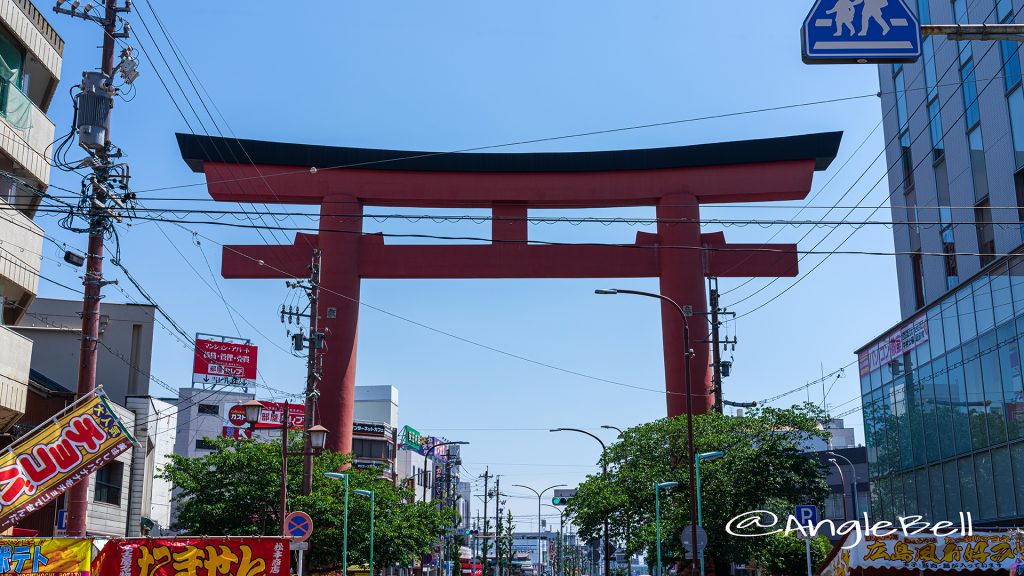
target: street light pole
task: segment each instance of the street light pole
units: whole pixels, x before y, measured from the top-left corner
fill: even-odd
[[[696,453],[694,444],[692,379],[690,371],[690,361],[694,353],[690,346],[690,338],[688,322],[688,317],[682,306],[669,297],[659,294],[634,290],[616,289],[596,290],[595,293],[605,295],[625,294],[636,295],[659,299],[672,305],[678,312],[683,324],[684,348],[684,374],[686,399],[688,450],[689,484],[690,496],[691,541],[695,553],[697,548],[696,499],[695,460]]]
[[[370,542],[369,565],[369,576],[374,576],[373,566],[374,558],[374,529],[375,507],[375,491],[371,490],[354,490],[353,492],[360,495],[369,497],[371,501],[370,522]]]
[[[702,528],[702,514],[700,481],[700,464],[702,460],[711,461],[722,457],[726,454],[721,451],[697,454],[695,464],[697,491],[697,525]],[[704,555],[702,548],[699,552],[700,568],[700,575],[704,576],[705,572]],[[696,548],[696,541],[694,545]]]
[[[663,487],[667,489],[677,486],[679,482],[671,482],[657,483],[656,481],[654,485],[656,497],[656,533],[657,565],[657,576],[662,576],[662,567],[661,550],[662,544],[660,524],[660,491]]]
[[[344,501],[343,526],[343,576],[347,576],[347,569],[348,565],[347,558],[348,520],[349,488],[349,475],[346,473],[325,473],[325,476],[335,479],[340,479],[344,480],[344,488],[345,492]]]
[[[854,517],[857,518],[859,513],[858,498],[858,486],[857,469],[850,459],[843,455],[833,451],[827,452],[827,453],[827,454],[845,461],[850,467],[852,471],[851,482],[852,486],[851,495],[852,504]]]
[[[581,433],[591,437],[601,445],[602,451],[602,475],[607,481],[607,464],[604,458],[607,448],[604,442],[597,436],[585,430],[574,428],[558,428],[549,430],[550,432],[571,431]],[[606,515],[603,526],[604,570],[604,576],[611,576],[610,569],[609,546],[609,524]]]
[[[442,446],[453,445],[468,445],[470,442],[458,441],[449,441],[451,442],[446,442],[435,444],[430,447],[425,455],[425,464],[430,460],[435,449]],[[426,470],[424,470],[423,495],[422,500],[426,502],[426,493],[427,487],[426,474]]]
[[[545,492],[555,488],[568,486],[565,484],[554,485],[539,491],[525,485],[515,484],[514,487],[521,487],[529,490],[537,496],[538,502],[538,512],[537,516],[538,520],[537,529],[537,541],[536,545],[537,549],[538,575],[544,576],[544,567],[541,545],[541,519],[542,497]]]
[[[558,570],[558,574],[554,575],[554,568],[552,576],[564,576],[564,567],[562,551],[564,547],[563,538],[564,514],[564,510],[556,506],[545,504],[543,505],[554,509],[559,512],[560,519],[559,526],[558,539],[556,549],[556,554]]]
[[[828,461],[834,465],[839,473],[841,482],[843,503],[844,521],[845,522],[849,521],[849,517],[847,505],[847,499],[845,478],[842,469],[835,458],[832,458]]]

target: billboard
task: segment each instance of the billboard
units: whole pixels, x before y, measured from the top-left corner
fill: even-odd
[[[255,425],[255,429],[281,429],[285,403],[265,401],[259,401],[263,406],[259,422]],[[245,410],[243,404],[227,403],[224,407],[224,413],[227,419],[226,426],[237,428],[248,428],[245,415]],[[294,430],[303,428],[305,416],[305,406],[302,404],[288,403],[288,410],[289,428]]]
[[[255,385],[257,376],[257,364],[258,348],[254,345],[210,340],[197,337],[195,341],[195,347],[192,383],[207,386],[222,386],[229,385],[242,386]]]
[[[902,360],[902,355],[928,342],[929,336],[926,316],[921,315],[877,341],[871,346],[863,350],[858,357],[859,372],[860,376],[866,376],[873,371],[894,361]]]
[[[17,574],[34,575],[89,576],[92,556],[92,541],[84,539],[43,538],[12,538],[8,539],[0,539],[0,569],[4,575],[13,575]]]
[[[110,540],[97,557],[93,567],[93,576],[174,576],[185,574],[192,576],[288,576],[290,572],[290,558],[288,541],[283,538],[252,537],[213,537],[209,538],[174,538],[170,539],[128,538]]]
[[[132,447],[136,442],[106,402],[101,392],[97,391],[83,397],[0,453],[0,531],[13,526],[39,508],[54,500],[61,494]]]

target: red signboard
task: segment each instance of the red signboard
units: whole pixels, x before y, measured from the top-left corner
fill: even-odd
[[[258,429],[280,429],[284,411],[284,403],[261,401],[263,408],[261,412],[259,423],[254,426]],[[245,408],[240,404],[226,406],[228,425],[235,428],[248,427],[245,416]],[[288,412],[289,428],[294,429],[301,429],[304,424],[305,407],[301,404],[288,403]]]
[[[193,372],[193,383],[199,383],[207,385],[255,385],[257,376],[257,347],[252,345],[201,339],[197,337],[195,348]]]
[[[191,576],[288,576],[290,572],[290,558],[288,540],[281,538],[216,538],[183,538],[161,539],[128,538],[109,540],[93,563],[92,576],[175,576],[184,574]]]

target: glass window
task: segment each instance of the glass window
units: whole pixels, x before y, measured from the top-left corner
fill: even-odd
[[[124,465],[122,462],[112,461],[98,471],[95,476],[94,499],[98,502],[118,506],[120,506],[124,471]]]
[[[1002,447],[992,451],[992,458],[996,506],[998,517],[1003,518],[1016,516],[1016,509],[1014,492],[1012,482],[1013,477],[1008,448]]]
[[[903,174],[903,185],[905,192],[909,193],[915,186],[914,173],[914,165],[911,152],[911,141],[909,132],[905,132],[900,136],[901,154],[901,163]],[[916,202],[912,202],[911,205],[916,205]],[[917,220],[915,217],[911,220]],[[912,227],[911,230],[917,229]]]
[[[985,396],[985,405],[983,410],[988,426],[989,445],[999,444],[1006,441],[1005,416],[997,340],[996,333],[990,331],[981,338],[979,342],[981,355],[982,380]]]
[[[924,424],[923,384],[915,379],[920,375],[919,369],[908,373],[906,377],[906,400],[909,419],[909,427],[911,440],[912,458],[912,464],[916,466],[926,463],[926,447],[927,441]]]
[[[936,437],[940,456],[944,459],[956,455],[954,429],[954,407],[951,401],[951,394],[945,356],[932,361],[932,380],[934,384],[935,404],[935,419],[938,432]]]
[[[918,514],[924,516],[926,520],[932,519],[932,505],[929,493],[930,488],[927,469],[921,468],[914,473],[915,477],[914,483],[916,490],[916,509],[907,510],[912,514]]]
[[[902,68],[895,74],[894,82],[897,105],[897,114],[900,130],[906,130],[908,123],[908,115],[906,99],[906,91],[904,75]]]
[[[973,60],[968,59],[961,71],[961,77],[963,86],[962,90],[966,115],[966,125],[968,130],[977,125],[980,120],[980,113],[978,99],[978,94]]]
[[[917,501],[916,477],[914,472],[903,474],[903,506],[900,512],[900,516],[905,516],[918,513],[921,508]]]
[[[929,468],[929,478],[932,508],[933,515],[931,520],[938,521],[947,518],[945,487],[943,480],[942,467],[938,465]]]
[[[985,267],[996,259],[996,250],[994,236],[994,231],[992,223],[991,209],[988,197],[984,197],[975,207],[975,226],[977,237],[980,266]],[[984,330],[981,326],[979,318],[979,331]]]
[[[966,401],[970,427],[971,445],[974,450],[989,446],[986,421],[987,419],[986,406],[981,369],[981,360],[978,341],[974,340],[963,347],[963,354],[964,374],[966,386]]]
[[[1013,139],[1015,158],[1015,167],[1019,168],[1024,166],[1024,90],[1018,85],[1007,97],[1011,132]]]
[[[933,152],[933,161],[937,161],[942,158],[944,151],[944,145],[942,124],[940,114],[941,106],[938,99],[932,101],[928,104],[929,124],[929,128]]]
[[[878,369],[873,371],[870,375],[871,383],[872,390],[877,390],[881,385],[881,377],[882,369]]]
[[[976,473],[973,465],[971,456],[969,455],[958,460],[957,465],[959,473],[960,489],[960,493],[964,514],[969,512],[976,517],[980,517],[979,512],[977,488]]]
[[[860,377],[861,391],[862,396],[867,396],[869,393],[871,388],[870,379],[870,375],[865,375]]]
[[[1018,443],[1011,445],[1010,450],[1011,463],[1015,500],[1024,506],[1024,443]]]
[[[943,337],[940,308],[934,307],[927,312],[927,319],[929,343],[932,358],[938,357],[944,353]]]
[[[219,406],[215,404],[199,404],[197,408],[198,410],[198,414],[207,415],[219,415]]]
[[[961,349],[950,352],[947,356],[947,365],[953,417],[954,440],[956,453],[966,453],[970,451],[972,445],[966,385],[964,379],[964,369]]]
[[[907,404],[907,389],[905,383],[901,378],[893,388],[895,405],[896,425],[898,429],[898,437],[900,458],[899,463],[899,469],[908,469],[914,464],[911,422]]]
[[[963,510],[960,494],[959,473],[956,461],[948,461],[943,464],[943,476],[945,488],[946,508],[948,516],[952,516]]]
[[[935,380],[932,374],[933,364],[929,363],[923,366],[917,371],[918,377],[918,385],[921,390],[921,397],[919,411],[921,415],[925,456],[928,462],[934,462],[940,460],[939,440],[940,436],[937,417],[937,400],[935,388]]]
[[[980,202],[987,199],[988,195],[987,168],[981,127],[977,125],[968,135],[973,181],[975,189],[975,197]],[[988,221],[992,221],[989,217]]]
[[[893,518],[905,515],[905,503],[904,501],[905,487],[903,476],[899,474],[892,475],[891,489],[891,509],[890,513]]]
[[[973,296],[978,330],[979,334],[992,330],[995,326],[990,280],[986,275],[973,283],[971,292]]]
[[[997,329],[998,351],[1000,367],[1000,378],[1008,438],[1013,439],[1024,436],[1024,404],[1021,403],[1022,398],[1021,365],[1016,330],[1013,323],[1007,323]]]
[[[955,22],[958,24],[969,24],[967,4],[967,0],[953,0],[953,9]],[[972,57],[972,49],[969,41],[960,41],[958,47],[961,65]]]
[[[941,303],[940,307],[943,326],[943,331],[945,338],[945,349],[949,351],[959,346],[961,342],[959,335],[959,323],[961,319],[958,316],[956,303],[954,298],[949,298]],[[1021,291],[1021,303],[1024,307],[1024,284],[1022,284]],[[1024,273],[1024,264],[1021,268],[1022,275]],[[1024,275],[1021,279],[1024,280]]]
[[[994,481],[992,474],[992,468],[991,457],[987,451],[975,454],[974,463],[979,507],[980,519],[994,519],[997,515],[995,501]]]
[[[997,0],[997,18],[1001,21],[1007,20],[1013,13],[1013,5],[1012,0]]]
[[[975,316],[972,291],[970,286],[966,286],[956,294],[957,306],[957,313],[959,317],[960,333],[960,342],[967,342],[973,339],[977,336],[977,328]]]
[[[920,252],[915,252],[911,257],[915,297],[915,307],[919,309],[925,305],[925,284],[922,263],[922,256]]]
[[[930,15],[930,11],[929,0],[917,0],[918,14],[918,19],[921,24],[927,24],[931,22]],[[1009,0],[998,0],[1001,2]]]
[[[1012,91],[1021,80],[1021,67],[1019,58],[1017,54],[1019,44],[1014,41],[1001,41],[1000,46],[1003,63],[1003,68],[1005,87],[1007,92]]]
[[[991,278],[991,290],[993,301],[993,307],[995,323],[998,326],[1012,319],[1013,315],[1013,308],[1012,297],[1008,272],[1005,266],[1001,266],[998,270],[993,271]]]

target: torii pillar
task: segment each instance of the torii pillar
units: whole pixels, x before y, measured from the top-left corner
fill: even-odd
[[[841,132],[669,148],[584,153],[446,154],[301,145],[177,134],[183,158],[196,172],[205,172],[210,196],[220,201],[319,205],[319,234],[297,234],[292,246],[224,246],[222,268],[224,278],[305,278],[312,247],[322,250],[319,320],[328,333],[319,405],[320,420],[330,431],[327,447],[347,454],[351,449],[360,286],[361,279],[573,278],[659,278],[661,293],[695,310],[690,324],[694,413],[704,413],[712,407],[705,277],[776,277],[797,275],[797,246],[790,244],[758,245],[726,244],[723,233],[701,234],[700,204],[804,199],[810,191],[814,171],[826,169],[837,154]],[[386,245],[383,236],[362,233],[364,205],[442,208],[490,208],[494,216],[491,245]],[[654,205],[658,219],[657,234],[639,233],[634,245],[529,245],[527,216],[529,208],[595,208]],[[668,416],[684,415],[686,406],[682,325],[676,310],[663,304],[662,317]]]

